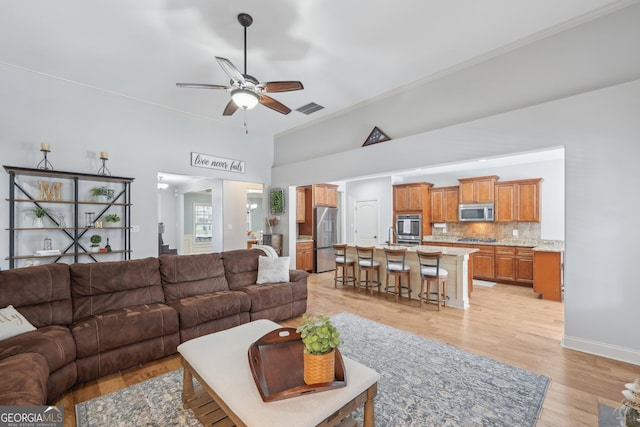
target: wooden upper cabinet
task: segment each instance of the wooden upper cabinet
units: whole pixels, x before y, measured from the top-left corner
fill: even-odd
[[[394,211],[398,213],[407,212],[421,213],[428,205],[430,211],[429,198],[429,190],[433,184],[427,183],[413,183],[411,184],[401,184],[393,186]]]
[[[540,222],[541,211],[540,194],[540,185],[543,179],[531,179],[496,183],[495,188],[495,203],[496,207],[495,222]]]
[[[304,187],[297,187],[296,190],[296,223],[304,223],[306,220],[306,198],[305,191]]]
[[[484,176],[480,177],[459,179],[460,184],[459,189],[459,204],[478,203],[494,203],[494,186],[499,176]]]
[[[431,196],[431,204],[432,222],[458,222],[458,212],[459,190],[459,186],[432,188],[430,192]]]
[[[337,190],[338,186],[330,184],[316,184],[312,186],[313,190],[313,194],[314,206],[318,206],[337,207],[338,203],[337,202],[338,197],[337,194]]]
[[[495,222],[512,222],[517,221],[516,201],[517,197],[517,187],[513,182],[495,183]]]
[[[523,222],[540,222],[541,212],[540,190],[542,179],[532,179],[530,180],[523,180],[518,183],[518,221]]]

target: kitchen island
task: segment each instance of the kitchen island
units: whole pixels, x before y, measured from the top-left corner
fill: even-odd
[[[479,251],[474,248],[449,247],[433,245],[406,246],[408,252],[406,258],[407,263],[411,268],[411,298],[418,300],[421,282],[420,273],[420,268],[416,252],[418,250],[426,252],[441,252],[442,256],[440,266],[448,271],[447,292],[449,299],[447,306],[463,309],[469,308],[471,284],[470,254]],[[374,259],[380,263],[381,267],[380,271],[381,289],[383,291],[386,284],[385,274],[386,262],[384,248],[402,248],[402,246],[396,246],[376,245]],[[355,246],[348,246],[348,256],[357,259]]]

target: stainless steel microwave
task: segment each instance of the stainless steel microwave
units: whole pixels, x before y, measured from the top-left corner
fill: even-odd
[[[459,204],[459,221],[464,222],[494,222],[494,203],[486,203],[484,204]]]

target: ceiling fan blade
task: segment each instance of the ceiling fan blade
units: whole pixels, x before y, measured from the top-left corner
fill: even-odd
[[[223,113],[223,116],[228,116],[233,115],[238,108],[239,108],[236,103],[232,100],[230,100],[228,104],[226,106]]]
[[[272,109],[283,114],[288,114],[292,111],[283,104],[276,100],[266,95],[258,94],[260,104]]]
[[[245,79],[243,75],[228,59],[220,57],[216,57],[217,61],[225,73],[230,77],[233,82],[245,83]]]
[[[298,81],[276,81],[274,82],[268,82],[262,83],[257,87],[261,87],[265,92],[270,93],[292,91],[305,89],[302,83]]]
[[[210,89],[222,89],[226,90],[231,88],[232,87],[228,86],[209,84],[187,83],[177,83],[175,84],[179,87],[191,88]]]

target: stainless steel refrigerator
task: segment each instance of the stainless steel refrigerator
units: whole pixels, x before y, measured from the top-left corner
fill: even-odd
[[[323,207],[314,207],[314,228],[315,232],[314,239],[314,272],[318,273],[335,269],[335,257],[333,244],[337,243],[337,208]]]

